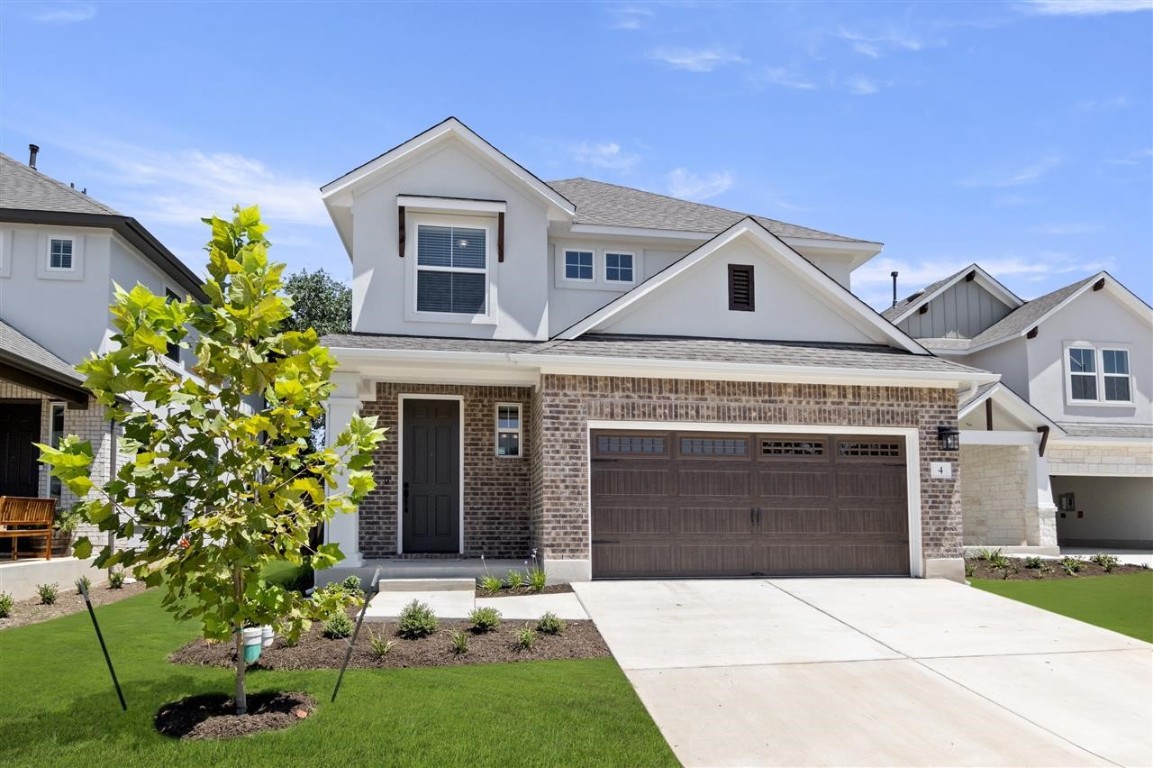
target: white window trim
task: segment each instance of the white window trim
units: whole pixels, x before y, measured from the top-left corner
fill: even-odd
[[[580,247],[566,247],[561,250],[560,263],[560,269],[558,276],[561,282],[589,286],[595,285],[597,281],[598,269],[598,254],[596,249]],[[567,258],[570,253],[587,253],[591,255],[590,271],[590,278],[571,278],[567,276]]]
[[[605,285],[614,286],[630,287],[635,286],[637,282],[638,260],[637,252],[618,249],[605,249],[603,253],[603,260],[601,276]],[[631,267],[632,281],[614,280],[608,280],[608,268],[607,258],[609,254],[620,255],[628,255],[631,259]]]
[[[1134,383],[1132,369],[1132,353],[1127,343],[1068,341],[1063,344],[1062,361],[1065,385],[1065,402],[1067,406],[1107,407],[1133,405]],[[1072,397],[1072,381],[1074,375],[1089,375],[1087,374],[1074,374],[1069,363],[1069,353],[1070,349],[1087,349],[1093,352],[1095,370],[1093,374],[1096,379],[1097,398],[1092,400],[1084,399],[1076,399]],[[1106,400],[1105,382],[1106,378],[1122,378],[1124,374],[1106,374],[1104,370],[1104,351],[1121,351],[1126,353],[1129,366],[1129,400]]]
[[[503,459],[521,459],[525,456],[524,443],[524,411],[522,403],[502,402],[497,402],[494,409],[494,452],[497,457]],[[500,435],[505,434],[513,434],[517,435],[518,454],[514,455],[500,454]],[[500,410],[502,408],[515,408],[517,412],[517,426],[515,430],[500,427]]]
[[[583,244],[576,242],[554,243],[554,288],[626,292],[640,283],[643,270],[643,251],[622,248]],[[633,271],[633,282],[606,280],[608,253],[628,255],[632,257]],[[566,261],[567,253],[576,251],[592,253],[592,279],[570,278],[566,277]]]
[[[57,409],[63,411],[64,418],[66,418],[67,408],[67,404],[59,401],[50,401],[48,405],[47,444],[53,447],[57,447],[58,439],[62,439],[67,433],[67,427],[65,424],[58,435],[53,428]],[[52,491],[53,479],[50,473],[46,471],[46,487],[45,496],[55,498],[63,498],[63,484],[60,480],[61,496],[59,497],[52,496]]]
[[[405,320],[411,321],[487,325],[497,324],[498,316],[496,308],[498,296],[495,265],[495,219],[445,215],[418,215],[408,216],[408,235],[405,250],[406,272]],[[464,227],[484,230],[486,246],[484,275],[486,284],[486,312],[481,314],[429,312],[417,310],[417,288],[418,272],[423,271],[462,272],[479,274],[482,270],[463,268],[421,267],[417,264],[418,244],[421,226]]]
[[[71,273],[76,271],[77,261],[77,240],[74,236],[58,235],[49,235],[47,238],[47,246],[45,254],[45,267],[47,271]],[[52,266],[52,245],[54,241],[68,241],[71,247],[69,252],[70,262],[70,266],[66,267],[56,267]]]

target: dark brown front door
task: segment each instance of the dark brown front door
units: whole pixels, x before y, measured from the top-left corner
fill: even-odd
[[[906,474],[903,439],[895,437],[602,431],[592,434],[592,568],[595,577],[749,576],[909,574]]]
[[[403,484],[402,489],[403,549],[405,553],[455,553],[460,551],[460,408],[457,400],[403,400]]]
[[[40,495],[39,478],[38,451],[33,444],[41,441],[41,406],[39,401],[14,403],[0,403],[0,495],[35,497]]]

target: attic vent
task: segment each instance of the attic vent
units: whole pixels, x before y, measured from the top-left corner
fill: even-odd
[[[734,311],[754,311],[753,265],[737,265],[729,264],[728,269],[728,280],[729,310]]]

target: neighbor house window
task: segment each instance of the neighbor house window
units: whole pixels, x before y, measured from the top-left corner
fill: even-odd
[[[1132,401],[1130,368],[1128,350],[1112,348],[1099,348],[1087,346],[1072,346],[1067,348],[1067,367],[1069,398],[1071,402],[1090,403],[1127,403]]]
[[[496,415],[496,452],[499,457],[521,457],[522,427],[522,412],[520,404],[498,404]]]
[[[421,225],[417,232],[417,311],[454,314],[483,315],[487,313],[487,231],[481,228]]]
[[[178,364],[180,361],[180,348],[179,344],[173,343],[167,344],[166,357]],[[166,302],[179,301],[180,296],[170,289],[166,289]]]
[[[66,238],[52,238],[49,242],[49,248],[48,263],[49,269],[56,270],[73,270],[73,250],[74,240]]]
[[[49,445],[57,449],[64,434],[65,425],[64,420],[66,407],[65,403],[50,403]],[[49,496],[59,500],[62,494],[62,485],[59,477],[49,477]]]
[[[594,255],[592,251],[566,250],[565,255],[564,273],[567,280],[594,280]]]
[[[620,282],[629,283],[634,282],[633,253],[621,253],[605,252],[605,281],[610,282]]]

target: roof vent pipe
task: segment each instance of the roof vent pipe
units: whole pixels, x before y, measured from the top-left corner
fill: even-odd
[[[38,145],[34,144],[28,144],[29,152],[29,159],[28,164],[32,169],[36,169],[37,165],[37,155],[40,149]]]
[[[897,285],[898,271],[892,271],[891,275],[893,287],[892,288],[892,306],[896,306],[898,302],[897,295]]]

